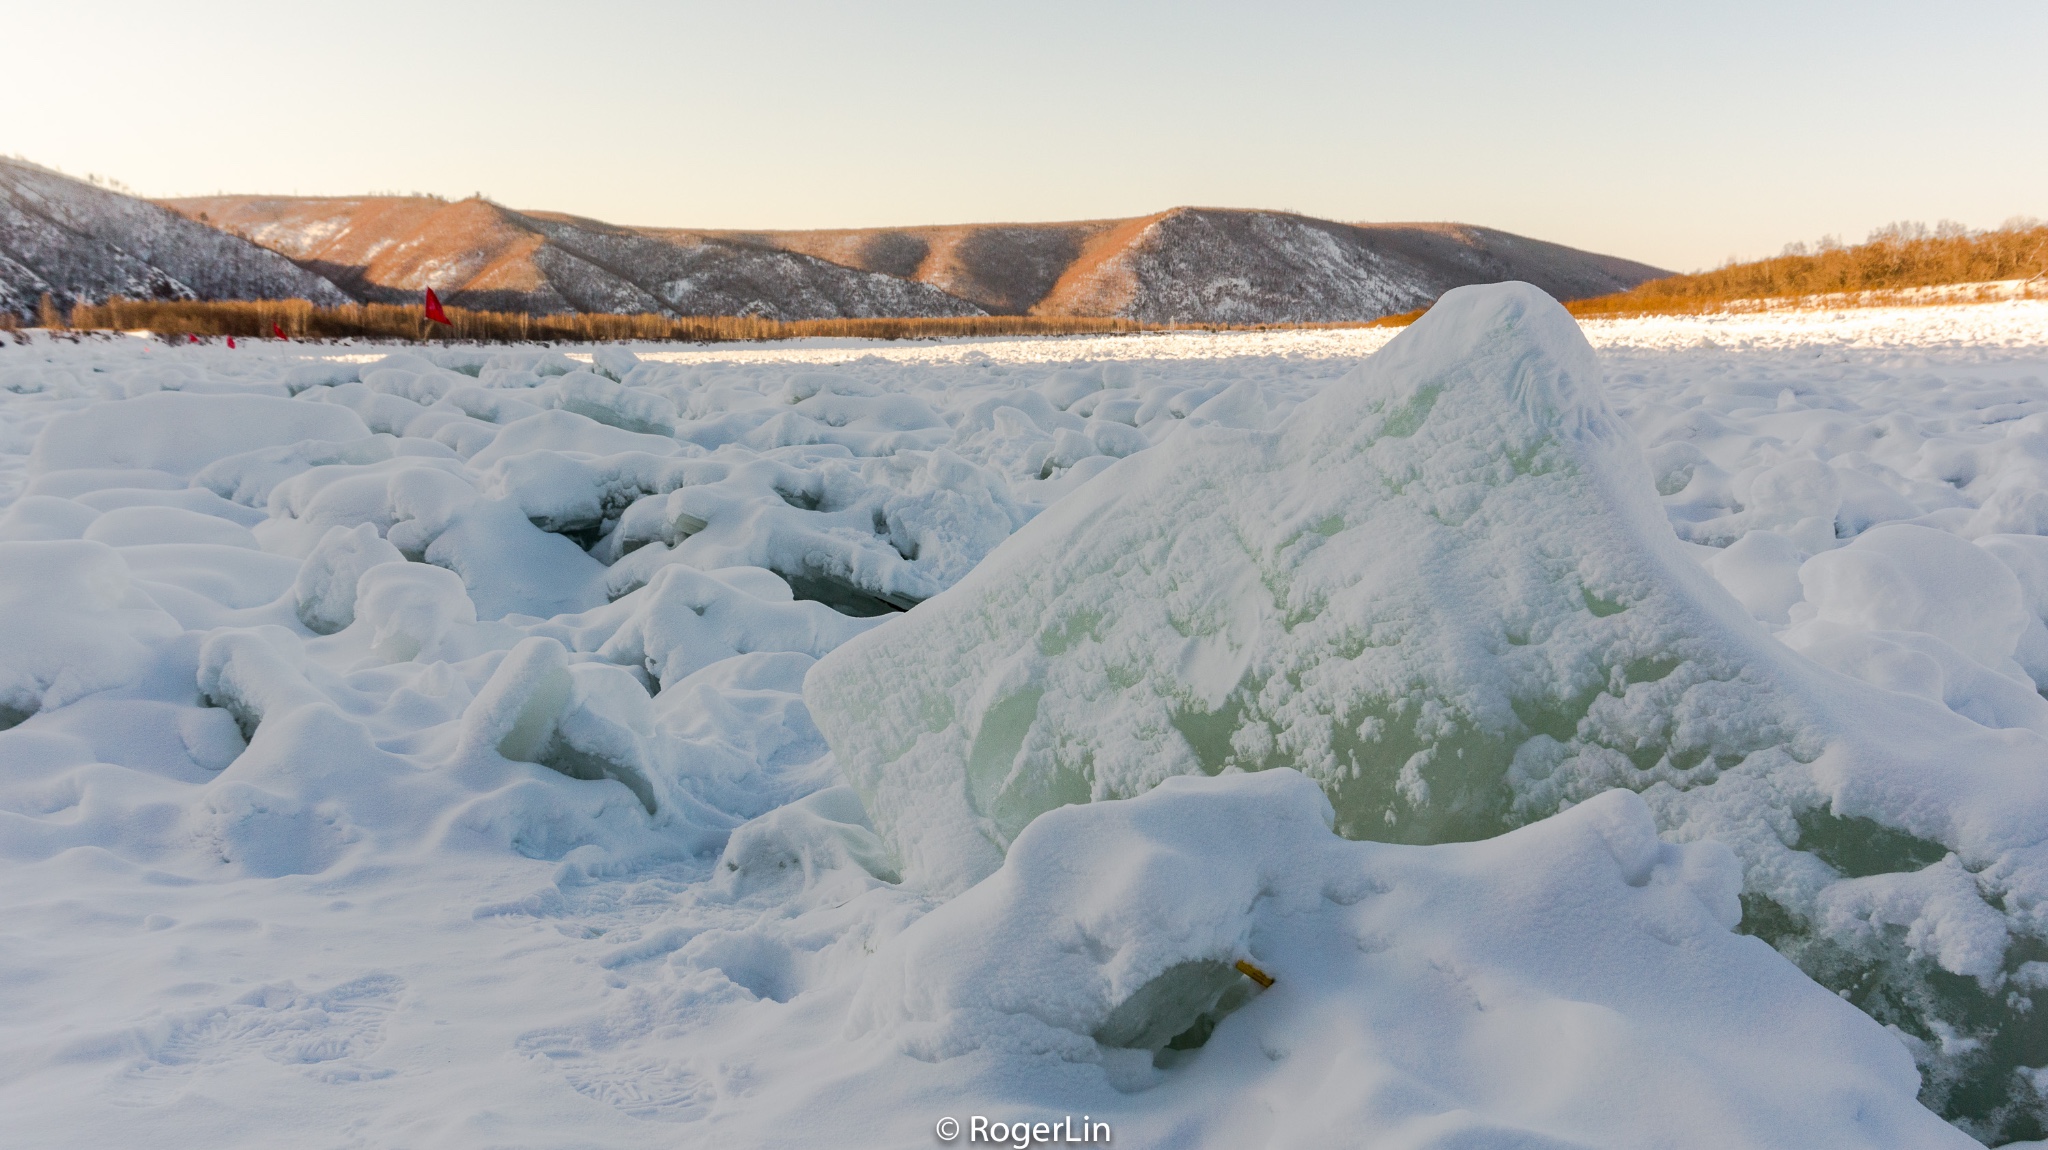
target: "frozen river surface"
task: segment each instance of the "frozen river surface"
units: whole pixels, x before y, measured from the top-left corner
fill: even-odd
[[[1119,1146],[1927,1146],[2042,1138],[2048,1091],[2048,655],[2048,303],[1575,324],[1542,298],[1465,288],[1405,335],[1384,329],[877,344],[644,345],[565,351],[34,338],[0,346],[0,1123],[20,1146],[626,1147],[943,1145],[940,1119],[997,1121],[1012,1144],[1112,1129]]]

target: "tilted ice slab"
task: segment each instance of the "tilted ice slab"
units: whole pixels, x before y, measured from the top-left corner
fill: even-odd
[[[1594,353],[1564,310],[1527,285],[1453,291],[1415,326],[1271,431],[1195,427],[1114,467],[1021,530],[951,591],[829,655],[806,679],[806,702],[911,882],[952,894],[991,874],[1032,819],[1061,804],[1140,794],[1174,775],[1291,765],[1321,784],[1347,837],[1427,843],[1487,837],[1621,786],[1641,792],[1669,836],[1725,841],[1743,861],[1748,926],[1917,1045],[1936,1107],[1998,1129],[2042,1104],[2020,1067],[2048,1061],[2021,1026],[2046,967],[2048,744],[2032,730],[1974,724],[1930,699],[1886,691],[1825,670],[1775,641],[1685,552],[1661,512],[1640,449],[1603,401]]]

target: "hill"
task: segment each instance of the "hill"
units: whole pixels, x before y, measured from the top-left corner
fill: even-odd
[[[1563,300],[1613,292],[1667,274],[1648,265],[1483,228],[1454,224],[1345,224],[1284,212],[1178,207],[1152,216],[1055,224],[1010,224],[855,230],[723,233],[737,239],[778,246],[931,284],[997,313],[1122,316],[1150,323],[1260,323],[1364,321],[1426,305],[1455,286],[1522,279]]]
[[[1425,305],[1454,286],[1522,278],[1565,300],[1613,292],[1665,274],[1655,267],[1483,228],[1452,224],[1345,224],[1281,212],[1180,208],[1146,217],[1039,224],[983,224],[798,231],[755,231],[625,227],[553,212],[517,211],[480,199],[451,203],[423,197],[296,198],[233,196],[163,201],[191,218],[240,233],[299,262],[369,302],[411,302],[426,285],[465,307],[544,314],[564,311],[758,316],[784,320],[884,316],[1036,315],[1121,317],[1152,323],[1266,323],[1366,321]]]
[[[232,196],[167,200],[162,203],[194,220],[239,233],[330,279],[364,302],[415,302],[429,285],[449,303],[480,310],[546,314],[570,312],[756,316],[779,320],[980,315],[983,309],[930,286],[780,248],[694,233],[658,234],[558,213],[516,211],[480,198],[451,202],[425,197],[307,198]]]
[[[317,273],[303,269],[278,253],[142,199],[101,188],[21,160],[0,158],[0,312],[30,316],[42,294],[49,293],[59,304],[101,300],[113,294],[146,299],[216,300],[261,296],[304,298],[326,307],[347,303],[349,296]]]
[[[305,299],[325,308],[357,303],[414,304],[429,286],[455,307],[538,316],[571,313],[749,317],[772,321],[1017,316],[1123,319],[1145,323],[1260,324],[1370,321],[1427,305],[1453,287],[1520,278],[1566,301],[1624,290],[1665,274],[1646,265],[1484,228],[1455,224],[1350,224],[1282,212],[1187,207],[1130,219],[791,231],[748,231],[622,226],[557,212],[515,210],[480,197],[456,202],[425,196],[287,197],[237,195],[146,201],[16,160],[0,160],[0,312],[29,315],[44,292],[66,307],[120,296],[150,300]]]

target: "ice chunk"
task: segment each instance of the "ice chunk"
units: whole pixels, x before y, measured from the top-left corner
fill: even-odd
[[[899,880],[885,848],[873,831],[857,796],[849,787],[828,787],[751,821],[735,830],[720,858],[719,873],[724,890],[731,895],[742,895],[794,883],[802,890],[844,897],[857,894],[877,881],[891,883]]]
[[[1751,530],[1730,546],[1713,554],[1707,565],[1719,582],[1761,622],[1787,624],[1791,607],[1800,602],[1804,594],[1799,576],[1802,558],[1795,545],[1786,535],[1766,530]]]
[[[351,383],[307,393],[302,399],[309,402],[337,404],[355,412],[372,432],[395,435],[404,433],[410,424],[424,413],[424,407],[400,395],[376,389],[365,383]],[[395,373],[379,372],[377,376],[388,376]],[[389,386],[390,380],[379,381]]]
[[[458,576],[439,567],[400,561],[365,566],[354,589],[354,623],[368,631],[371,652],[391,663],[440,658],[442,641],[460,628],[476,623],[477,611]],[[339,557],[342,563],[360,562],[377,554],[366,547],[370,554]]]
[[[1934,635],[1972,659],[1994,669],[2013,669],[2012,654],[2030,616],[2020,583],[2012,570],[1983,548],[1947,532],[1909,524],[1888,524],[1871,529],[1846,547],[1813,556],[1799,569],[1806,600],[1813,605],[1812,619],[1824,629],[1916,631]]]
[[[481,471],[499,460],[536,450],[571,451],[594,455],[610,455],[628,452],[672,454],[678,450],[677,442],[662,435],[652,435],[605,424],[570,410],[550,410],[511,423],[498,433],[490,446],[474,454],[469,462]]]
[[[297,572],[297,564],[289,558],[267,554],[245,547],[202,543],[165,543],[122,547],[120,552],[140,588],[187,627],[202,630],[232,622],[256,622],[228,618],[231,612],[261,608],[278,600],[290,589]]]
[[[181,710],[178,721],[178,734],[183,745],[194,762],[207,769],[218,770],[227,766],[246,749],[246,737],[241,733],[239,723],[230,712],[213,706]]]
[[[2024,627],[2015,646],[2014,658],[2037,685],[2048,684],[2048,624],[2048,584],[2048,538],[2036,536],[1990,535],[1977,538],[1976,542],[2007,566],[2020,581],[2023,597],[2033,618]]]
[[[660,804],[647,770],[644,743],[651,721],[645,694],[630,676],[616,668],[597,665],[570,666],[562,644],[550,638],[530,638],[511,650],[462,716],[461,758],[471,760],[488,751],[509,760],[538,763],[580,780],[614,779],[627,787],[651,816],[657,813]]]
[[[797,467],[778,459],[684,461],[664,476],[642,466],[635,481],[654,492],[633,500],[592,555],[616,560],[608,581],[614,594],[624,594],[650,578],[654,569],[675,560],[704,569],[751,565],[775,571],[802,598],[823,602],[849,615],[874,616],[908,608],[958,579],[1026,517],[999,479],[945,450],[863,462],[858,469],[830,456],[811,467]],[[589,509],[625,485],[601,474],[619,464],[597,460],[575,484],[586,490],[573,501]],[[516,497],[551,515],[562,499],[533,498],[527,478],[537,469],[509,465],[499,475]]]
[[[355,382],[360,379],[361,365],[349,362],[317,361],[293,366],[285,370],[281,381],[289,394],[295,395],[312,388]]]
[[[1976,543],[2007,566],[2019,579],[2026,604],[2036,617],[2048,619],[2048,538],[2032,535],[1989,535],[1977,538]]]
[[[715,662],[748,652],[770,650],[822,655],[873,625],[871,621],[851,618],[818,603],[789,601],[787,585],[774,580],[782,595],[760,598],[746,584],[760,585],[762,579],[744,574],[729,582],[678,564],[662,567],[647,585],[612,607],[612,613],[627,613],[623,622],[599,650],[600,657],[612,662],[641,667],[664,688]]]
[[[264,507],[279,484],[312,468],[330,464],[367,464],[388,460],[400,454],[439,450],[439,445],[414,440],[402,442],[389,436],[377,436],[339,443],[308,441],[287,446],[257,449],[217,460],[200,469],[193,477],[192,484],[243,506]]]
[[[1105,386],[1101,366],[1080,369],[1070,368],[1055,371],[1040,388],[1051,402],[1060,409],[1068,409],[1084,397],[1097,393]]]
[[[0,518],[0,541],[64,540],[81,538],[99,512],[90,507],[72,500],[46,495],[29,495],[14,501]]]
[[[1976,981],[1990,947],[1908,944],[1910,928],[1846,931],[1838,883],[1918,871],[1952,851],[1977,878],[1976,897],[2012,940],[2005,963],[2048,944],[2048,858],[2037,829],[2048,816],[2048,740],[2018,678],[2010,694],[1929,681],[1920,700],[1826,671],[1777,642],[1685,551],[1662,512],[1642,451],[1602,398],[1599,366],[1573,320],[1542,292],[1514,284],[1455,290],[1387,347],[1269,430],[1192,426],[1110,470],[1021,529],[953,589],[824,657],[805,682],[810,709],[912,884],[952,894],[988,876],[1035,818],[1062,805],[1141,794],[1173,776],[1293,766],[1322,786],[1346,837],[1432,843],[1487,837],[1618,786],[1642,792],[1668,834],[1722,840],[1742,859],[1747,926],[1923,1045],[1933,1107],[1993,1126],[2039,1105],[2011,1075],[2028,1058],[2031,996]],[[2012,574],[1972,543],[1920,528],[1883,527],[1810,561],[1806,589],[1846,623],[1870,590],[1957,646],[2007,672],[2025,607]],[[1798,467],[1766,480],[1776,506],[1822,528],[1809,552],[1832,546],[1826,476]],[[1915,590],[1950,569],[1984,600],[1945,599]],[[1869,850],[1834,851],[1830,827],[1875,827]],[[1786,602],[1782,584],[1755,598],[1767,610]],[[1989,922],[1951,909],[1941,922]]]
[[[38,437],[30,462],[31,470],[143,468],[188,476],[224,456],[308,440],[342,441],[366,437],[371,433],[359,417],[345,408],[263,396],[195,395],[161,391],[118,403],[101,404],[54,418]]]
[[[324,698],[305,680],[306,659],[296,636],[278,626],[249,629],[219,629],[209,635],[201,650],[197,678],[199,693],[208,705],[224,709],[234,716],[245,739],[253,738],[266,719],[298,708],[326,703]]]
[[[117,547],[156,544],[202,544],[259,549],[256,539],[247,528],[226,519],[174,507],[130,506],[107,511],[92,522],[82,537]]]
[[[11,727],[43,709],[61,707],[84,696],[128,683],[148,669],[153,649],[183,629],[132,584],[129,569],[115,550],[99,543],[72,540],[0,542],[0,630],[7,638],[0,646],[0,728]]]
[[[1803,520],[1817,518],[1833,523],[1842,504],[1840,482],[1833,468],[1815,459],[1794,459],[1762,470],[1749,478],[1746,485],[1738,479],[1735,493],[1749,509],[1748,518],[1753,527],[1789,527]]]
[[[371,568],[383,563],[404,562],[402,554],[378,535],[374,525],[365,522],[354,527],[332,526],[303,562],[292,588],[297,615],[308,628],[319,634],[330,634],[349,626],[355,619],[359,579]]]
[[[1648,777],[1677,779],[1783,741],[1784,707],[1767,699],[1733,714],[1719,702],[1750,652],[1686,643],[1742,614],[1671,538],[1633,440],[1600,400],[1598,366],[1570,318],[1534,289],[1513,286],[1450,294],[1429,317],[1271,432],[1218,425],[1183,429],[1163,446],[1128,459],[1024,528],[945,597],[825,658],[806,691],[837,754],[911,874],[941,890],[963,889],[997,864],[1002,847],[1039,812],[1062,803],[1139,793],[1172,774],[1294,764],[1329,789],[1347,835],[1434,842],[1496,833],[1522,815],[1507,775],[1519,747],[1540,736],[1569,745],[1577,770],[1545,769],[1546,806],[1609,786],[1614,759]],[[1767,641],[1751,624],[1740,631],[1747,645]]]
[[[674,432],[678,414],[674,404],[659,393],[625,387],[587,371],[578,371],[560,377],[536,390],[533,399],[604,424],[631,432],[668,435]]]
[[[315,467],[280,483],[269,498],[273,517],[256,532],[270,550],[308,554],[331,527],[372,524],[405,556],[445,567],[459,575],[481,615],[493,619],[512,612],[541,616],[583,609],[603,601],[603,568],[571,540],[539,530],[511,501],[481,498],[459,463],[449,460],[396,457],[364,466],[334,464]]]
[[[595,349],[592,354],[592,367],[594,371],[614,381],[623,382],[631,371],[641,362],[638,356],[627,348],[619,346],[606,346]]]
[[[745,566],[719,568],[705,573],[709,576],[758,599],[773,602],[791,602],[794,598],[792,590],[783,578],[764,568]]]

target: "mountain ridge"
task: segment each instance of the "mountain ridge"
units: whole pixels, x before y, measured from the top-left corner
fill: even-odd
[[[847,229],[745,230],[620,225],[563,212],[514,209],[481,197],[217,195],[146,201],[21,162],[0,159],[0,310],[28,316],[44,291],[66,305],[109,297],[196,299],[307,298],[320,305],[416,302],[430,286],[450,305],[505,312],[756,316],[776,320],[1007,315],[1128,318],[1147,323],[1253,324],[1367,321],[1424,307],[1453,287],[1520,278],[1563,300],[1605,295],[1669,274],[1648,265],[1472,225],[1445,223],[1343,223],[1288,212],[1183,206],[1144,216],[1040,223],[949,224]]]
[[[1122,315],[1154,322],[1335,322],[1373,319],[1426,305],[1451,287],[1503,279],[1525,279],[1562,300],[1597,295],[1666,275],[1660,268],[1477,226],[1452,223],[1340,223],[1283,211],[1181,207],[1140,217],[1047,224],[944,225],[927,227],[724,233],[755,242],[779,244],[856,264],[872,252],[899,259],[911,242],[941,241],[911,274],[995,311],[1040,315]],[[1024,300],[976,290],[993,278],[962,248],[1020,246],[1020,235],[1054,236],[1069,247],[1065,263]],[[1229,280],[1261,269],[1241,286]]]
[[[1524,279],[1564,300],[1607,294],[1668,274],[1652,266],[1478,226],[1452,223],[1341,223],[1287,212],[1183,206],[1141,217],[1036,223],[951,224],[842,229],[705,229],[617,225],[560,212],[512,209],[479,198],[452,203],[414,198],[226,196],[163,201],[176,210],[234,228],[369,298],[412,299],[426,286],[468,307],[539,312],[567,310],[757,315],[780,319],[946,315],[1120,316],[1150,323],[1362,322],[1423,307],[1453,286]],[[475,248],[456,221],[461,212],[482,213],[534,237],[517,284],[462,276],[452,259],[435,268],[400,268],[357,243],[336,263],[337,244],[365,224],[391,244],[390,216],[399,198],[426,217],[399,244],[453,253]]]

